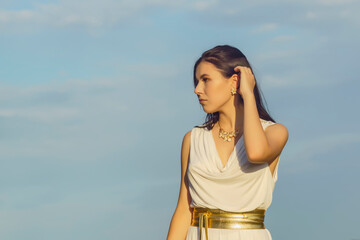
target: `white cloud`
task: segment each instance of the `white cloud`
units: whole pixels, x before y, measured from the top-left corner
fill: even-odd
[[[123,219],[123,213],[129,211],[132,207],[130,203],[122,204],[121,188],[117,186],[97,188],[93,188],[88,192],[81,190],[76,193],[70,194],[57,194],[56,198],[52,201],[47,202],[43,200],[47,198],[55,192],[50,186],[40,188],[36,186],[29,188],[36,191],[29,191],[26,189],[21,189],[22,195],[12,192],[6,196],[7,202],[2,202],[3,207],[1,213],[2,214],[0,231],[2,237],[7,238],[14,236],[16,232],[21,232],[24,238],[26,234],[34,236],[55,239],[62,239],[71,237],[72,232],[77,232],[79,228],[82,229],[82,236],[93,237],[88,234],[102,235],[105,232],[99,233],[94,231],[84,230],[89,226],[95,227],[102,231],[110,230],[113,224],[117,224]],[[59,236],[49,236],[54,233]],[[130,193],[123,192],[123,196]],[[32,202],[34,199],[34,205],[27,202]],[[65,189],[58,189],[62,191]],[[113,223],[108,219],[110,218]]]
[[[217,0],[212,0],[210,1],[195,1],[191,4],[193,4],[192,7],[192,8],[198,11],[205,11],[214,7],[216,7],[216,5],[220,2]]]
[[[3,117],[18,117],[28,119],[30,119],[43,122],[52,122],[61,120],[71,118],[77,117],[79,114],[78,110],[77,110],[73,108],[68,108],[60,107],[56,108],[48,107],[44,107],[40,109],[35,107],[36,108],[32,108],[6,109],[1,109],[0,112],[0,118]]]
[[[343,147],[341,146],[354,145],[360,143],[360,133],[348,133],[339,133],[324,135],[316,137],[317,136],[312,136],[311,138],[307,138],[303,140],[297,140],[296,144],[294,142],[287,147],[287,151],[291,152],[291,156],[288,161],[291,162],[296,162],[301,165],[302,163],[313,160],[315,155],[328,153],[336,151],[336,149]],[[298,159],[300,155],[301,159]]]
[[[173,8],[179,6],[182,2],[170,2],[163,0],[137,1],[126,1],[104,0],[106,1],[91,0],[87,1],[83,0],[77,1],[63,0],[58,3],[38,4],[34,4],[34,7],[30,9],[16,10],[0,10],[0,26],[4,27],[10,25],[25,26],[30,27],[35,29],[42,26],[53,26],[57,27],[78,26],[83,26],[91,28],[103,26],[111,26],[124,21],[128,18],[137,15],[137,17],[141,17],[141,15],[137,13],[150,6],[168,7]]]
[[[160,65],[129,65],[127,70],[134,71],[139,68],[139,73],[133,78],[121,78],[117,80],[70,80],[63,82],[55,82],[29,87],[0,87],[0,116],[2,123],[0,129],[2,133],[0,149],[2,159],[13,157],[28,159],[33,157],[56,161],[62,158],[68,161],[84,162],[99,161],[106,155],[121,151],[140,143],[148,124],[153,122],[166,121],[176,111],[168,100],[171,94],[168,88],[172,87],[173,79],[168,77],[176,75],[179,70],[165,67],[167,71],[163,71]]]
[[[347,5],[355,2],[356,4],[357,0],[318,0],[318,3],[324,5],[330,6],[337,5]]]
[[[262,52],[256,57],[261,61],[265,61],[277,59],[282,59],[291,58],[297,55],[298,53],[298,51],[296,50],[276,50],[278,51],[271,50],[273,51]]]
[[[272,42],[281,43],[290,41],[296,39],[296,37],[291,35],[280,35],[282,36],[278,36],[272,39]]]
[[[264,24],[258,27],[251,32],[253,33],[262,33],[272,31],[278,28],[278,24],[272,23],[268,23]]]
[[[227,19],[231,24],[260,25],[253,33],[258,33],[272,31],[284,24],[288,25],[301,26],[305,24],[309,27],[315,26],[310,21],[321,21],[322,24],[329,23],[335,23],[340,20],[351,24],[355,21],[359,24],[360,18],[356,12],[358,2],[349,0],[345,1],[334,0],[328,1],[323,0],[313,1],[300,1],[294,2],[279,0],[281,1],[257,1],[239,4],[238,2],[234,1],[219,2],[218,0],[206,1],[190,1],[186,0],[176,1],[155,0],[121,1],[109,0],[103,1],[93,0],[87,1],[83,0],[79,1],[62,0],[58,3],[36,4],[31,9],[11,10],[4,9],[0,10],[0,28],[9,31],[15,31],[32,30],[43,27],[64,27],[79,26],[84,27],[90,30],[94,28],[112,26],[125,23],[134,18],[138,19],[147,18],[144,14],[149,9],[156,7],[162,8],[168,11],[191,10],[196,14],[202,14],[204,19],[211,20]],[[275,16],[273,11],[277,9]],[[10,27],[18,27],[15,29]]]
[[[292,79],[284,76],[278,76],[266,75],[262,77],[262,85],[267,88],[269,89],[273,88],[275,89],[281,87],[286,87],[296,85]]]
[[[12,11],[8,11],[0,10],[0,22],[6,23],[13,22],[25,22],[29,20],[31,20],[35,17],[34,15],[34,11],[28,10],[19,10],[15,11],[15,10]]]
[[[308,172],[316,173],[318,171],[328,171],[331,169],[337,169],[337,165],[334,165],[340,155],[333,155],[340,149],[347,146],[357,146],[360,142],[360,134],[355,132],[353,133],[349,132],[347,133],[336,133],[318,136],[308,134],[306,138],[301,140],[297,139],[295,140],[293,136],[289,139],[281,158],[279,167],[282,166],[282,170],[284,173],[298,175],[299,173],[304,174],[312,174]],[[355,162],[345,156],[341,156],[341,165],[354,165]],[[354,152],[350,152],[350,154],[354,154]]]

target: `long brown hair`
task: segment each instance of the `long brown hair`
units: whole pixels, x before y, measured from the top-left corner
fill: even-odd
[[[219,45],[215,47],[204,52],[201,56],[196,62],[194,66],[193,81],[194,79],[194,88],[196,88],[198,81],[196,78],[196,69],[200,62],[204,61],[212,63],[221,72],[224,77],[229,78],[234,74],[238,74],[233,70],[237,66],[245,66],[250,68],[253,73],[254,73],[252,68],[245,55],[238,49],[234,47],[227,45]],[[256,102],[256,106],[259,114],[259,117],[265,120],[276,122],[269,114],[266,110],[263,104],[258,85],[258,83],[255,78],[256,83],[253,90]],[[209,130],[211,130],[216,122],[219,120],[219,111],[214,113],[208,113],[205,119],[205,123],[200,126],[194,126],[197,127],[203,128],[205,127]],[[240,100],[243,105],[243,100],[240,94]]]

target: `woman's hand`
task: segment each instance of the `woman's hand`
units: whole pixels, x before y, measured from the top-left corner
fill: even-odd
[[[243,97],[248,94],[253,94],[254,87],[256,83],[255,80],[254,76],[250,68],[248,67],[241,66],[237,66],[234,68],[235,72],[239,72],[240,86],[238,90],[237,90],[239,94]]]

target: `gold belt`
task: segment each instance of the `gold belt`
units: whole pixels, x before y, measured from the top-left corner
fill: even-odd
[[[214,209],[194,207],[193,209],[191,226],[199,226],[199,234],[200,240],[202,240],[202,230],[204,226],[205,228],[206,239],[208,239],[208,228],[234,229],[263,229],[266,227],[264,226],[265,210],[263,209],[256,209],[252,211],[244,212],[229,212],[218,209]]]

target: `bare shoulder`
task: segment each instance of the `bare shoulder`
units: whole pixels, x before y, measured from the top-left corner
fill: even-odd
[[[184,171],[188,168],[187,167],[189,160],[190,151],[191,135],[191,130],[185,134],[183,138],[181,150],[181,156],[182,170],[182,174],[186,174],[185,173]]]
[[[267,128],[271,129],[269,128],[276,129],[278,131],[280,131],[284,133],[288,134],[288,129],[283,124],[279,123],[275,123],[271,125]]]
[[[280,123],[274,123],[266,128],[265,131],[267,134],[267,135],[276,137],[277,138],[281,138],[282,142],[285,143],[287,142],[289,135],[288,129],[282,124]]]
[[[191,134],[192,130],[188,131],[184,136],[184,141],[187,140],[185,141],[190,141]]]
[[[182,148],[184,149],[188,149],[190,148],[191,136],[191,130],[189,131],[184,135],[182,143]]]

